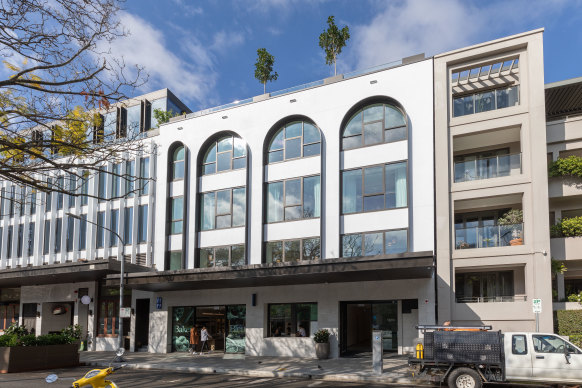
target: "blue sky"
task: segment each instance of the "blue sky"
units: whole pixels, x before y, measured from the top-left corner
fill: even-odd
[[[324,54],[318,45],[318,36],[327,27],[326,20],[329,15],[334,15],[339,26],[348,25],[352,36],[338,60],[338,73],[364,69],[423,52],[428,56],[473,44],[537,28],[544,27],[545,83],[582,76],[582,0],[517,0],[513,1],[423,0],[400,1],[392,0],[223,0],[210,1],[166,0],[127,0],[119,18],[131,35],[115,42],[112,48],[114,54],[123,55],[127,63],[144,65],[149,75],[149,82],[139,92],[146,92],[168,87],[194,111],[262,94],[262,85],[254,79],[254,66],[257,48],[264,47],[275,57],[275,69],[279,75],[278,80],[267,84],[267,91],[274,91],[332,76],[334,68],[325,64]]]

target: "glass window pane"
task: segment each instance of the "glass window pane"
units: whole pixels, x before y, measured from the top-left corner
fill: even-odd
[[[385,253],[390,254],[403,253],[408,251],[407,234],[407,230],[396,230],[394,231],[389,231],[385,233]]]
[[[302,252],[302,260],[318,260],[320,257],[320,238],[313,238],[311,239],[304,239],[302,243],[303,243]]]
[[[213,143],[206,153],[205,157],[204,158],[204,164],[214,162],[216,161],[216,143]]]
[[[380,210],[384,209],[384,194],[380,194],[382,195],[377,195],[364,197],[364,211],[369,211]]]
[[[364,193],[367,194],[384,193],[383,180],[383,166],[378,166],[376,167],[370,167],[364,169]]]
[[[269,149],[269,151],[279,150],[283,149],[283,148],[284,131],[282,127],[273,137],[270,144]]]
[[[364,256],[374,256],[383,254],[383,233],[371,233],[364,235]]]
[[[238,138],[234,138],[234,157],[241,157],[246,155],[246,145],[245,143],[242,139]]]
[[[342,145],[343,149],[348,149],[357,148],[362,146],[362,137],[363,136],[359,135],[358,136],[354,136],[342,139]]]
[[[382,142],[382,132],[383,134],[382,122],[373,122],[375,123],[365,124],[364,127],[364,139],[365,145],[377,144]]]
[[[512,87],[508,88],[501,89],[496,91],[497,105],[497,109],[499,109],[513,106],[518,105],[518,87]]]
[[[299,261],[300,259],[300,240],[295,240],[291,241],[284,241],[285,257],[285,262]]]
[[[246,188],[239,188],[237,189],[233,189],[233,202],[232,217],[233,215],[232,224],[233,227],[240,226],[245,226],[246,206]]]
[[[202,216],[201,225],[201,230],[207,230],[214,229],[215,225],[215,193],[213,192],[211,193],[207,193],[202,195],[203,197],[201,203],[201,218]]]
[[[350,171],[344,171],[342,174],[342,210],[344,214],[358,212],[362,212],[362,170],[354,170]]]
[[[217,172],[231,170],[232,152],[227,152],[223,153],[219,153],[217,157]]]
[[[215,248],[215,265],[216,267],[220,267],[229,266],[229,248],[227,247],[223,247],[219,248]]]
[[[407,168],[406,161],[402,163],[399,163],[386,165],[386,208],[405,207],[407,206]]]
[[[313,177],[308,177],[304,178],[303,185],[304,183],[303,192],[303,217],[306,218],[319,217],[320,215],[321,194],[320,181],[320,176],[315,176]]]
[[[406,121],[402,112],[398,109],[389,105],[385,105],[385,128],[390,128],[402,126],[406,126]]]
[[[246,246],[242,245],[231,246],[231,265],[234,266],[244,265],[246,264],[245,253],[245,247]]]
[[[283,159],[283,150],[278,150],[280,151],[269,152],[269,163],[278,162],[282,161]]]
[[[385,142],[394,142],[404,140],[408,139],[407,138],[407,128],[405,127],[398,127],[400,128],[386,129],[385,132]]]
[[[301,136],[302,134],[302,122],[297,122],[289,124],[285,127],[285,138],[287,139]]]
[[[303,146],[303,156],[306,157],[310,156],[319,155],[320,153],[320,143],[316,143],[312,144]]]
[[[173,176],[173,180],[183,179],[184,177],[184,161],[179,161],[181,162],[174,162]]]
[[[175,221],[171,222],[171,234],[181,234],[183,231],[183,221],[179,220],[181,221]]]
[[[342,257],[357,257],[362,256],[361,238],[361,234],[356,234],[352,235],[344,235],[342,238]]]
[[[320,142],[320,134],[318,128],[313,125],[308,123],[304,123],[303,142],[303,144],[306,144]]]
[[[214,263],[214,250],[211,248],[200,249],[200,263],[199,267],[202,268],[206,268],[213,267]]]
[[[184,160],[185,154],[185,150],[183,146],[181,146],[176,148],[173,154],[173,161],[177,161]],[[215,153],[214,154],[215,156]]]
[[[468,96],[454,98],[453,103],[453,116],[455,117],[462,116],[474,113],[473,98],[473,94]]]
[[[217,142],[218,152],[231,151],[232,151],[233,147],[233,139],[231,136],[221,139]]]
[[[216,172],[216,163],[212,163],[210,164],[204,165],[204,169],[203,174],[212,174]]]
[[[344,137],[360,134],[362,133],[362,112],[360,111],[357,113],[351,118],[346,127],[343,134]]]
[[[146,242],[147,238],[148,215],[148,205],[140,205],[138,208],[139,213],[138,214],[138,242],[141,243]]]
[[[267,222],[275,222],[283,220],[283,182],[268,183],[267,213]]]
[[[283,261],[282,243],[281,241],[278,241],[274,242],[267,242],[266,247],[266,263],[279,263]]]
[[[366,107],[363,112],[364,116],[364,120],[363,118],[364,123],[367,123],[373,121],[382,120],[383,118],[383,105],[379,104],[378,105],[374,105]]]
[[[491,92],[479,93],[475,94],[475,113],[483,112],[495,109],[495,104],[494,93],[492,90]]]
[[[217,192],[217,215],[224,214],[230,214],[231,212],[231,191],[229,188],[228,190],[224,190],[220,191]]]
[[[183,197],[174,197],[176,198],[172,198],[172,220],[181,220],[183,217]]]
[[[292,179],[294,180],[289,180],[285,182],[285,206],[294,205],[301,205],[301,179]]]
[[[167,266],[166,270],[178,270],[182,269],[182,252],[180,251],[173,251],[175,252],[170,252],[169,257],[169,262]]]
[[[216,228],[219,229],[226,228],[230,228],[231,226],[231,215],[230,214],[228,215],[217,216],[216,219]]]
[[[285,140],[285,158],[286,160],[295,158],[299,158],[301,155],[301,147],[302,147],[300,138],[295,138],[293,139]]]
[[[246,168],[246,157],[241,157],[239,158],[233,159],[233,170],[242,169],[242,168]]]
[[[135,105],[135,106],[127,108],[127,135],[129,139],[134,138],[140,131],[141,106],[142,105]]]
[[[300,206],[296,206],[292,207],[286,207],[285,210],[285,219],[286,221],[290,220],[294,220],[301,219],[302,211],[301,212],[302,207]]]

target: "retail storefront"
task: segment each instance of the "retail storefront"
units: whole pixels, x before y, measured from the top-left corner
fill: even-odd
[[[20,311],[20,288],[0,288],[0,333],[7,329],[10,325],[14,323],[19,321]]]

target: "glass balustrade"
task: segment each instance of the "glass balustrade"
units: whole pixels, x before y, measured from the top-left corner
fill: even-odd
[[[470,181],[487,179],[521,174],[521,153],[510,154],[479,158],[480,157],[464,157],[462,161],[456,161],[454,165],[454,180],[456,183]]]
[[[513,245],[523,245],[523,224],[515,224],[511,225],[498,225],[484,226],[465,228],[455,228],[455,249],[469,249],[478,248],[501,247]]]

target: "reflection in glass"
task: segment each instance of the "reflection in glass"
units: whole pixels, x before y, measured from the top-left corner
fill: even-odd
[[[362,169],[346,171],[342,172],[342,210],[344,214],[354,213],[362,211]]]
[[[206,193],[202,195],[201,208],[202,206],[201,213],[202,217],[201,228],[203,230],[207,230],[214,229],[215,225],[215,193],[213,192],[211,193]]]
[[[231,164],[232,160],[232,153],[230,152],[227,152],[223,153],[219,153],[217,156],[217,171],[219,172],[224,171],[231,170],[232,166]]]
[[[233,204],[232,215],[233,213],[232,226],[234,227],[241,226],[245,226],[246,210],[246,188],[239,188],[237,189],[233,189]]]
[[[287,180],[285,183],[285,206],[294,205],[301,205],[301,179],[295,179],[293,180]]]
[[[289,139],[285,140],[285,158],[286,160],[290,159],[299,158],[301,155],[301,139],[299,138],[295,138],[293,139]]]
[[[277,182],[273,183],[269,183],[268,186],[267,211],[267,222],[277,222],[283,220],[283,182]]]
[[[303,218],[307,218],[320,217],[321,198],[320,177],[318,176],[304,178],[303,183]]]
[[[399,163],[389,164],[385,166],[386,176],[386,208],[392,208],[407,207],[407,163],[405,162]]]
[[[245,247],[246,246],[242,245],[231,246],[231,265],[234,266],[246,265],[245,254]]]
[[[342,238],[342,257],[357,257],[362,256],[362,240],[360,234],[356,234],[352,235],[344,235]]]
[[[383,233],[370,233],[364,235],[364,256],[370,256],[381,255],[383,252]]]
[[[391,231],[385,232],[385,254],[393,254],[408,252],[407,230],[395,230]]]
[[[382,143],[383,130],[382,121],[366,124],[364,124],[364,137],[365,145],[370,145],[375,144]]]
[[[285,241],[284,243],[284,247],[285,251],[284,253],[286,262],[297,261],[301,260],[300,259],[300,241],[298,240],[294,240],[290,241]]]
[[[283,252],[282,245],[283,245],[281,241],[274,242],[267,242],[266,247],[266,263],[272,264],[273,263],[279,263],[283,261]]]
[[[307,239],[302,240],[302,260],[318,260],[321,256],[320,249],[321,251],[320,242],[320,238],[313,238]]]
[[[218,267],[224,267],[229,265],[229,247],[221,247],[219,248],[215,248],[215,266]]]

